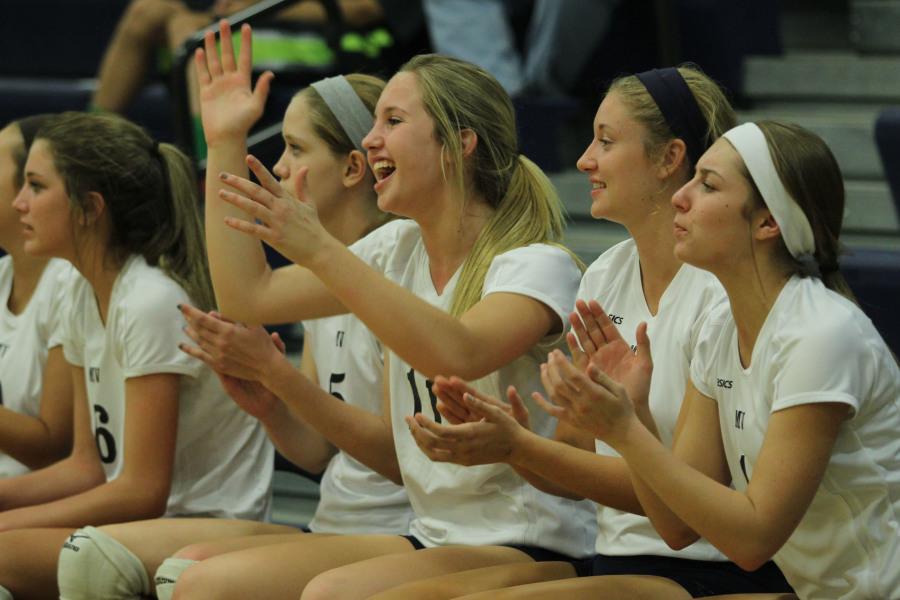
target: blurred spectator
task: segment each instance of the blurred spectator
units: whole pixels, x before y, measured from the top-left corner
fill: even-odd
[[[569,92],[609,27],[612,12],[620,0],[535,0],[522,52],[517,49],[513,29],[510,24],[511,12],[524,3],[508,0],[423,0],[426,21],[435,51],[473,62],[491,72],[511,95],[562,96]]]

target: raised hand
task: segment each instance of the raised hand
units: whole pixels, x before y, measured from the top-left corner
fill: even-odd
[[[610,443],[626,431],[631,419],[635,418],[635,411],[625,387],[601,371],[593,364],[588,365],[586,371],[579,369],[559,350],[555,350],[548,355],[548,362],[541,365],[541,378],[545,389],[550,396],[552,403],[535,391],[533,396],[538,405],[551,415]]]
[[[406,420],[415,441],[425,455],[437,462],[450,462],[466,466],[510,462],[514,460],[519,437],[527,428],[528,413],[515,389],[511,385],[507,392],[511,405],[505,404],[496,399],[482,395],[476,396],[468,392],[462,393],[462,398],[469,412],[479,420],[446,425],[437,423],[420,413]],[[525,422],[524,427],[519,418]]]
[[[232,42],[230,25],[222,19],[219,23],[219,37],[221,45],[221,58],[216,47],[216,35],[212,32],[206,32],[203,48],[198,48],[195,53],[195,63],[200,89],[199,93],[202,123],[207,144],[212,147],[221,141],[238,138],[242,143],[252,126],[262,115],[273,75],[270,71],[261,75],[255,87],[251,86],[252,72],[251,27],[246,24],[241,27],[241,54],[236,60]]]
[[[296,264],[305,265],[318,253],[327,253],[327,243],[336,242],[321,225],[314,204],[306,200],[304,184],[308,169],[302,168],[297,177],[297,183],[293,191],[286,190],[270,172],[253,156],[247,156],[247,165],[261,184],[256,184],[247,179],[226,173],[220,175],[222,182],[237,191],[219,190],[220,198],[245,212],[253,221],[230,217],[225,217],[225,223],[230,227],[264,241]]]
[[[219,374],[248,381],[259,381],[262,376],[262,371],[274,361],[282,358],[284,347],[280,339],[267,333],[261,326],[251,328],[226,320],[215,312],[206,313],[183,303],[179,307],[187,323],[185,332],[197,346],[180,344],[179,348],[184,352],[201,360]]]
[[[645,406],[649,403],[649,390],[653,365],[646,323],[639,323],[636,333],[637,350],[633,351],[598,302],[594,300],[587,303],[579,299],[576,303],[576,311],[569,316],[572,330],[567,336],[567,342],[577,368],[583,371],[591,364],[625,387],[632,402]]]

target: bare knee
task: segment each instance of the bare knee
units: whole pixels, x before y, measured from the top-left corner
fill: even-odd
[[[339,568],[323,572],[309,581],[302,593],[301,600],[347,600],[352,597],[350,593],[350,582],[348,578],[342,574],[342,570]]]
[[[217,550],[216,543],[206,542],[189,545],[177,551],[172,557],[197,561],[202,561],[222,553]]]

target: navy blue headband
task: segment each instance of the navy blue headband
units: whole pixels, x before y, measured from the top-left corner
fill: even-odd
[[[658,107],[674,135],[685,142],[687,154],[692,166],[696,165],[699,158],[708,147],[707,138],[708,125],[692,92],[684,79],[675,67],[655,69],[637,74],[636,76],[646,88]]]

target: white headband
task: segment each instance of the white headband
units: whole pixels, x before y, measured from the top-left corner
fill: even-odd
[[[362,145],[362,141],[373,126],[373,116],[345,77],[340,75],[321,80],[311,84],[331,111],[355,147],[365,154],[365,150]]]
[[[745,123],[730,130],[723,134],[741,156],[752,178],[780,229],[787,248],[793,257],[798,259],[805,255],[813,255],[815,248],[814,235],[808,219],[796,201],[791,197],[778,175],[765,137],[761,129],[755,123]]]

